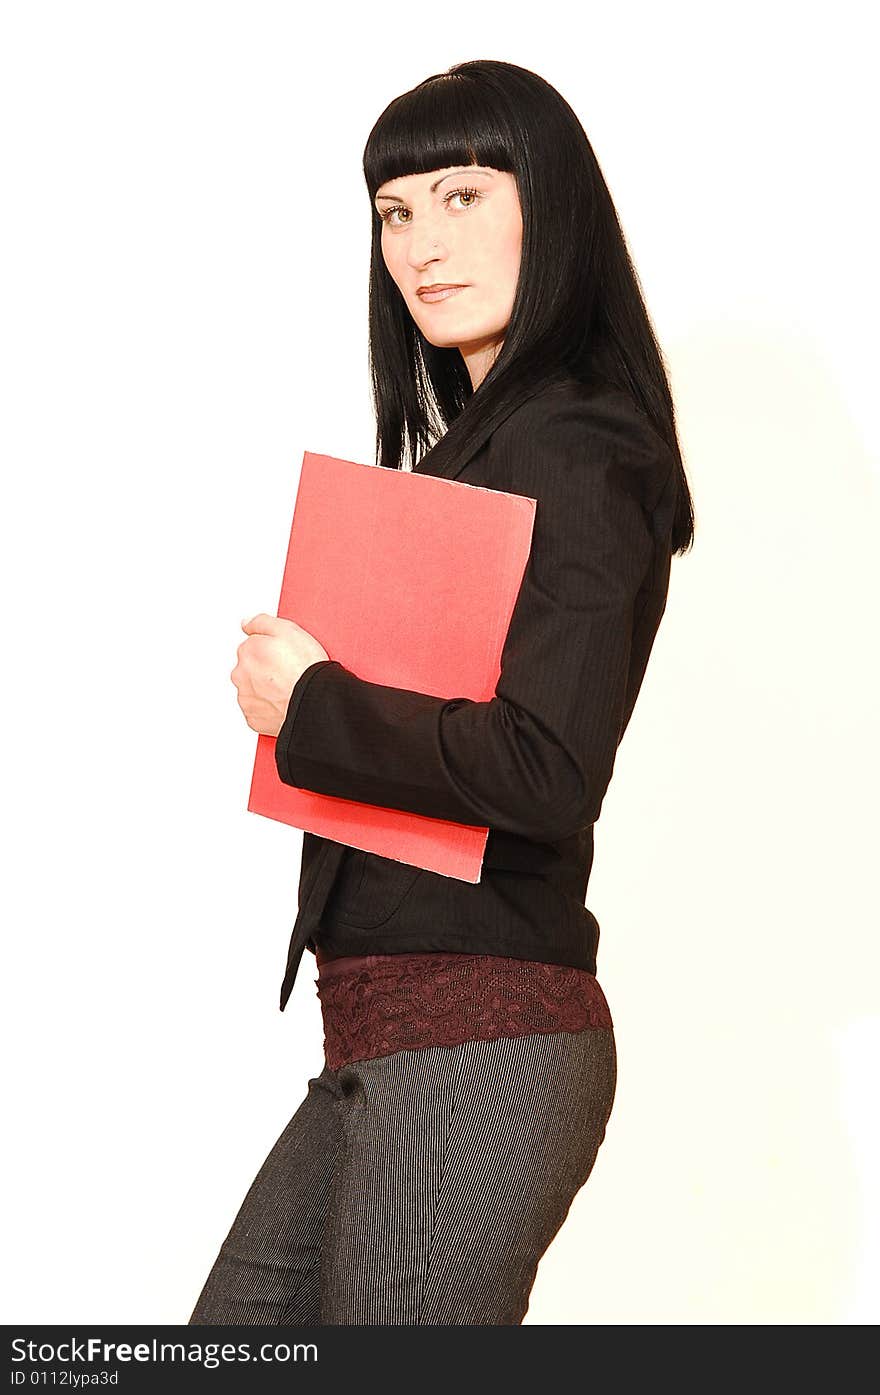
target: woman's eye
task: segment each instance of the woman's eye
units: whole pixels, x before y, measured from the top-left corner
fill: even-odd
[[[480,195],[478,190],[469,188],[464,188],[453,190],[444,201],[460,196],[470,198],[474,203],[479,199]],[[469,207],[474,206],[472,202],[463,205]]]
[[[396,206],[387,209],[380,212],[380,216],[383,222],[389,223],[394,214],[409,211],[400,206]]]
[[[451,191],[445,196],[443,201],[447,204],[454,198],[460,197],[470,200],[462,206],[468,208],[472,207],[482,196],[479,190],[471,188],[460,188]],[[407,222],[411,220],[411,212],[404,205],[397,205],[380,212],[380,217],[384,223],[388,223],[392,226],[401,226],[405,224],[391,222],[393,215],[398,214],[410,214]]]

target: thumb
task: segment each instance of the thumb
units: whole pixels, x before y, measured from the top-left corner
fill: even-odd
[[[241,627],[247,634],[260,633],[272,633],[276,623],[276,618],[266,613],[261,612],[254,616],[249,620],[241,620]]]

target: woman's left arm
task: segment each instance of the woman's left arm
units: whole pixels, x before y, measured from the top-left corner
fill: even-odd
[[[280,780],[304,789],[465,824],[508,831],[538,841],[554,841],[596,821],[611,776],[625,707],[635,600],[655,560],[655,542],[645,498],[658,498],[670,470],[670,457],[659,439],[653,457],[646,455],[642,435],[630,453],[618,434],[598,429],[586,403],[512,414],[503,438],[492,442],[495,487],[537,498],[532,547],[504,645],[495,697],[484,703],[461,697],[443,698],[363,680],[331,657],[310,664],[296,681],[274,751]]]

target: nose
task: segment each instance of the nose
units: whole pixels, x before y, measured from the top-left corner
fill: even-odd
[[[444,259],[446,255],[445,246],[441,238],[439,227],[435,224],[425,222],[418,228],[413,230],[408,245],[408,261],[413,269],[420,270],[432,262]]]

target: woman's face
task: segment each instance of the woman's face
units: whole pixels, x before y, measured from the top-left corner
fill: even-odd
[[[379,187],[374,202],[383,220],[381,243],[385,263],[420,331],[436,347],[458,347],[466,363],[475,390],[499,352],[512,310],[520,263],[522,239],[522,217],[514,174],[473,165],[447,167],[426,173],[396,178]],[[419,288],[436,283],[463,287],[436,299],[419,294]]]

